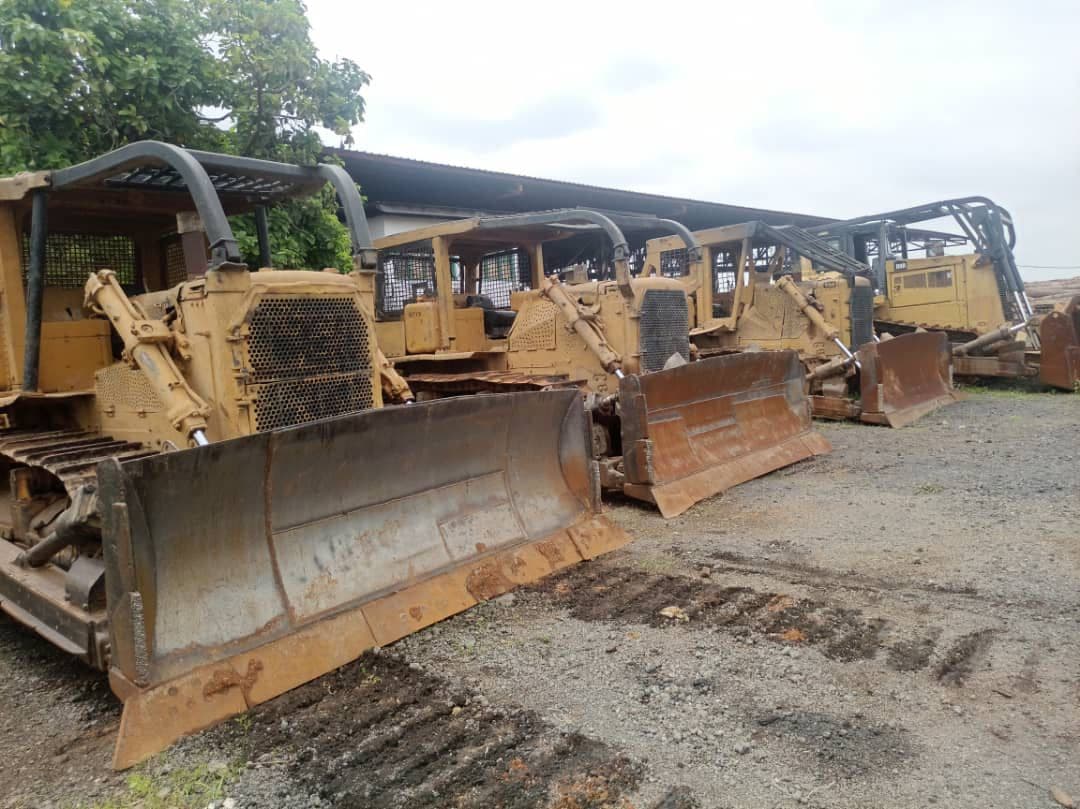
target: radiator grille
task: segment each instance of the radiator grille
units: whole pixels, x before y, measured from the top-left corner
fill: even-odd
[[[856,349],[873,341],[873,301],[874,295],[872,287],[856,285],[852,288],[850,300],[852,349]]]
[[[672,355],[678,352],[688,362],[690,354],[688,334],[688,311],[686,294],[680,290],[647,290],[644,295],[641,309],[640,326],[640,336],[641,370],[646,373],[661,370]]]
[[[261,299],[252,313],[248,341],[248,381],[255,400],[256,428],[260,431],[293,425],[374,407],[372,377],[372,349],[369,325],[352,296],[310,298],[282,296],[266,296]]]
[[[256,429],[261,432],[267,430],[295,425],[369,409],[373,406],[371,378],[357,375],[314,379],[289,380],[264,384],[259,386],[256,403]]]

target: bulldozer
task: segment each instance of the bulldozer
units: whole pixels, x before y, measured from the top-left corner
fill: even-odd
[[[379,351],[373,313],[378,266],[356,184],[337,166],[302,167],[195,151],[149,141],[131,144],[79,165],[0,179],[0,457],[10,482],[0,514],[0,609],[59,648],[104,671],[124,706],[113,763],[123,769],[164,748],[181,735],[202,729],[490,597],[626,543],[627,535],[601,516],[589,425],[581,398],[573,391],[510,392],[477,399],[408,404],[412,393]],[[352,272],[272,269],[268,209],[284,201],[321,192],[334,187],[352,244]],[[253,216],[262,267],[251,271],[244,262],[230,216]]]
[[[689,253],[698,249],[691,233],[674,221],[581,209],[560,210],[462,219],[376,239],[380,265],[376,295],[376,328],[380,343],[420,399],[503,390],[571,388],[580,391],[588,407],[601,488],[656,505],[665,517],[675,516],[699,501],[752,478],[830,449],[826,440],[812,430],[798,360],[794,353],[744,355],[693,362],[687,332],[688,303],[682,284],[668,278],[633,278],[633,254],[622,226],[670,232]]]
[[[703,357],[753,350],[796,350],[805,368],[814,416],[827,419],[854,419],[866,423],[902,427],[954,400],[947,343],[940,335],[920,333],[879,340],[872,327],[873,290],[868,280],[858,275],[866,267],[799,228],[755,221],[695,232],[703,253],[696,258],[669,236],[648,241],[644,274],[675,279],[684,284],[694,302],[689,319],[690,338]]]
[[[1010,212],[986,197],[967,197],[940,201],[901,210],[865,216],[816,228],[816,234],[863,263],[879,294],[875,302],[874,318],[879,328],[901,333],[919,328],[946,333],[952,346],[954,373],[961,377],[1023,380],[1071,392],[1080,387],[1080,296],[1074,296],[1048,312],[1038,313],[1032,307],[1014,257],[1017,232]],[[961,232],[950,232],[911,226],[926,225],[949,218]]]

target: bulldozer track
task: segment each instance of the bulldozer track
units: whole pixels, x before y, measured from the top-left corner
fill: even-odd
[[[288,783],[313,791],[334,806],[376,809],[440,807],[501,809],[629,807],[623,796],[636,790],[645,769],[603,743],[576,733],[561,733],[526,709],[490,705],[474,693],[385,654],[369,654],[354,663],[254,710],[249,737],[253,742],[252,759],[277,760],[287,748],[296,751],[287,757]]]
[[[127,460],[158,454],[155,450],[148,449],[141,444],[115,439],[97,432],[74,430],[9,430],[0,432],[0,454],[19,464],[43,469],[56,476],[70,493],[83,484],[91,482],[96,479],[96,464],[108,458]]]
[[[509,392],[541,390],[555,388],[579,387],[579,383],[574,382],[561,375],[532,375],[508,371],[483,371],[481,372],[449,373],[419,373],[407,375],[407,381],[415,393],[421,391],[442,394],[459,394],[489,392]]]
[[[913,333],[920,328],[930,331],[941,331],[946,333],[950,343],[965,343],[976,338],[978,334],[972,331],[966,330],[951,329],[940,325],[899,321],[887,321],[874,319],[874,328],[877,333],[889,333],[895,335]]]

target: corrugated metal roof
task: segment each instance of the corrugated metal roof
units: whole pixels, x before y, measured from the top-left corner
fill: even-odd
[[[693,230],[760,219],[775,225],[792,224],[804,227],[836,221],[827,217],[616,189],[599,186],[443,164],[385,154],[341,149],[328,149],[342,160],[346,169],[360,185],[372,214],[382,205],[405,205],[499,213],[578,207],[651,214],[678,220]]]

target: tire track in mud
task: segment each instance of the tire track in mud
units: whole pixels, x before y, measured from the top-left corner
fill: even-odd
[[[385,654],[367,654],[358,661],[253,710],[248,735],[253,760],[285,761],[289,795],[272,796],[283,806],[296,791],[317,797],[325,805],[371,809],[424,809],[634,809],[628,798],[640,782],[645,768],[602,742],[577,734],[560,733],[529,710],[491,705],[482,697]]]
[[[963,685],[973,673],[977,664],[985,657],[996,633],[991,628],[968,633],[957,639],[949,648],[944,657],[935,668],[935,675],[938,681],[944,684],[958,687]]]
[[[708,580],[651,572],[596,561],[548,579],[531,589],[550,595],[553,605],[567,609],[571,616],[582,621],[619,621],[659,627],[679,625],[694,629],[719,628],[737,634],[758,633],[777,643],[819,645],[827,658],[843,662],[872,659],[883,649],[887,650],[886,664],[899,671],[913,671],[927,667],[936,645],[936,636],[886,643],[888,624],[884,619],[864,616],[863,611],[782,593],[739,586],[724,586]]]

